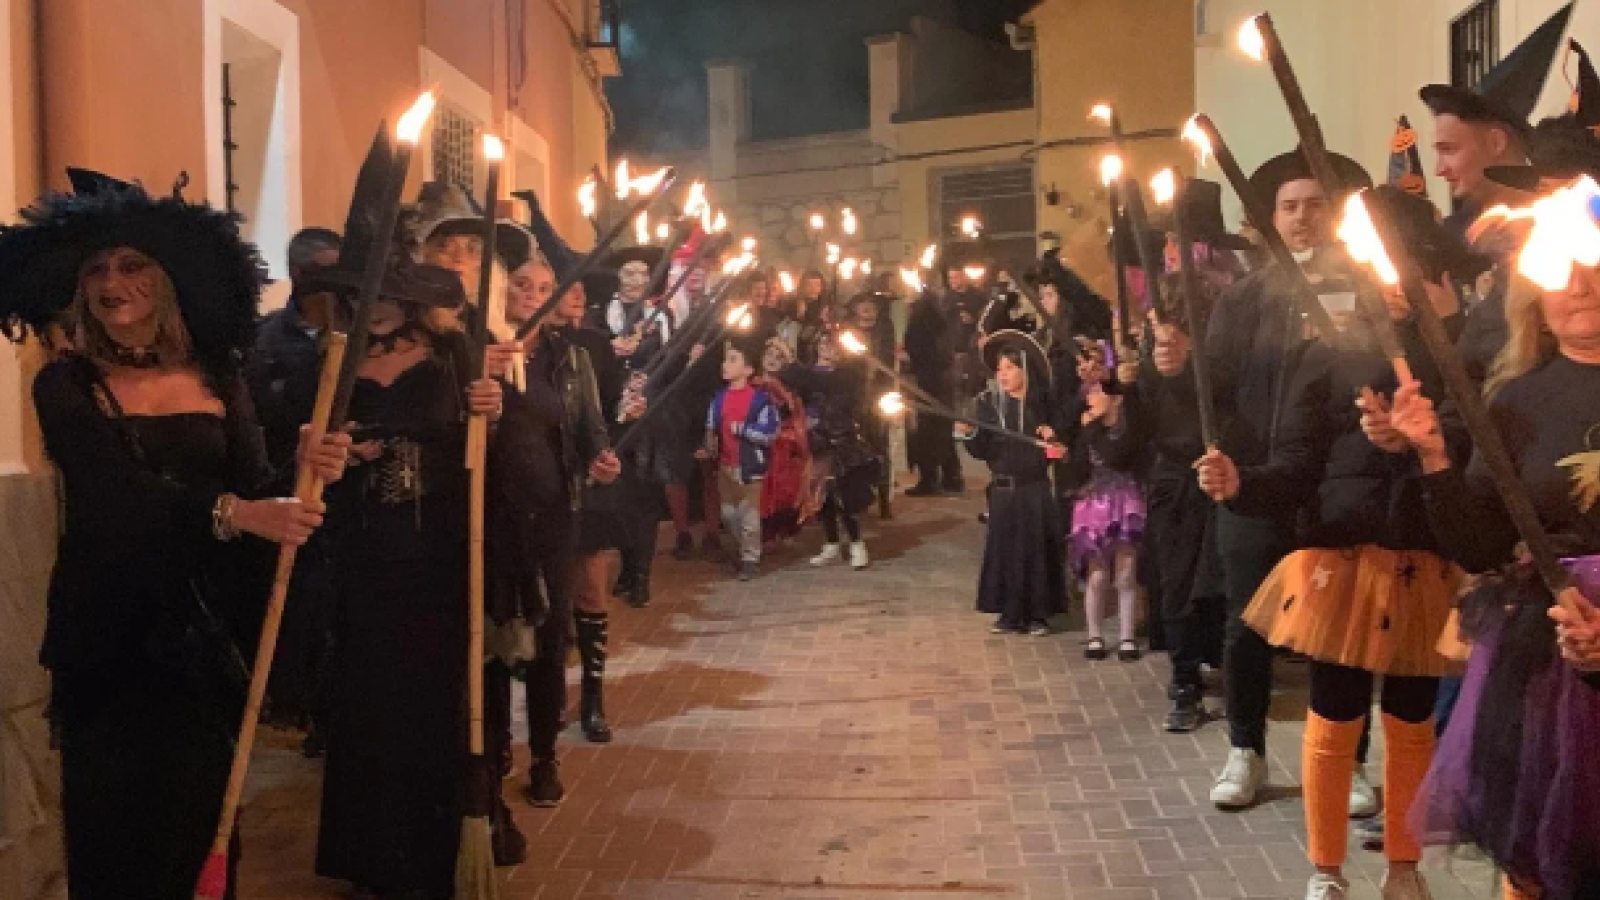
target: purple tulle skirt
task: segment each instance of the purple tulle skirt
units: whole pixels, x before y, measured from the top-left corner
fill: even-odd
[[[1119,543],[1136,546],[1142,535],[1146,519],[1146,506],[1142,490],[1137,480],[1129,474],[1098,467],[1093,476],[1078,492],[1073,507],[1068,546],[1069,565],[1081,577],[1093,561],[1111,566],[1111,555]]]
[[[1584,682],[1557,650],[1553,623],[1547,618],[1550,596],[1535,580],[1507,578],[1488,581],[1463,602],[1463,624],[1471,631],[1474,647],[1453,717],[1439,744],[1428,779],[1412,812],[1412,828],[1428,845],[1474,844],[1482,848],[1519,888],[1552,899],[1600,896],[1600,691]],[[1592,601],[1600,601],[1600,555],[1564,560],[1578,587]]]

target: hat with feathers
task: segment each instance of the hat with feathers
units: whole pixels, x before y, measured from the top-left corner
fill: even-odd
[[[29,332],[39,334],[62,320],[74,301],[82,268],[95,253],[128,246],[154,259],[174,285],[181,315],[190,336],[196,360],[209,368],[229,367],[252,340],[261,290],[268,271],[256,247],[241,236],[239,215],[188,201],[180,194],[188,178],[182,175],[170,196],[154,197],[141,186],[85,169],[68,170],[74,189],[71,193],[50,192],[20,213],[21,222],[0,227],[0,332],[17,341]]]

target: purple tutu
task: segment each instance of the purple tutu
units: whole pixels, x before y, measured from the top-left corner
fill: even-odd
[[[1090,564],[1097,561],[1109,567],[1112,563],[1111,555],[1118,543],[1137,546],[1145,526],[1146,506],[1142,490],[1137,480],[1131,475],[1102,467],[1097,467],[1092,477],[1078,492],[1073,506],[1068,546],[1069,564],[1080,577],[1085,574]]]
[[[1454,716],[1440,742],[1426,783],[1412,811],[1412,828],[1429,845],[1471,843],[1481,847],[1520,889],[1537,891],[1550,898],[1593,897],[1600,888],[1600,768],[1594,750],[1600,743],[1600,691],[1586,684],[1557,651],[1553,624],[1547,617],[1551,597],[1539,583],[1526,578],[1489,580],[1463,602],[1463,623],[1472,632],[1474,646]],[[1600,556],[1564,560],[1579,589],[1592,600],[1600,598]]]

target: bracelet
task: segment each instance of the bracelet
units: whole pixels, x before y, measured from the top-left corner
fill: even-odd
[[[217,498],[212,511],[212,528],[214,537],[219,541],[231,541],[239,538],[241,533],[234,521],[239,497],[230,493],[223,493]]]

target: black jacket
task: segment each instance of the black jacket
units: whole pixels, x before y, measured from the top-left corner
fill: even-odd
[[[287,306],[268,315],[259,326],[254,349],[245,367],[244,374],[263,434],[269,461],[273,467],[281,469],[293,463],[298,443],[299,428],[310,421],[314,406],[320,367],[319,335],[300,314],[296,300],[292,298]]]

